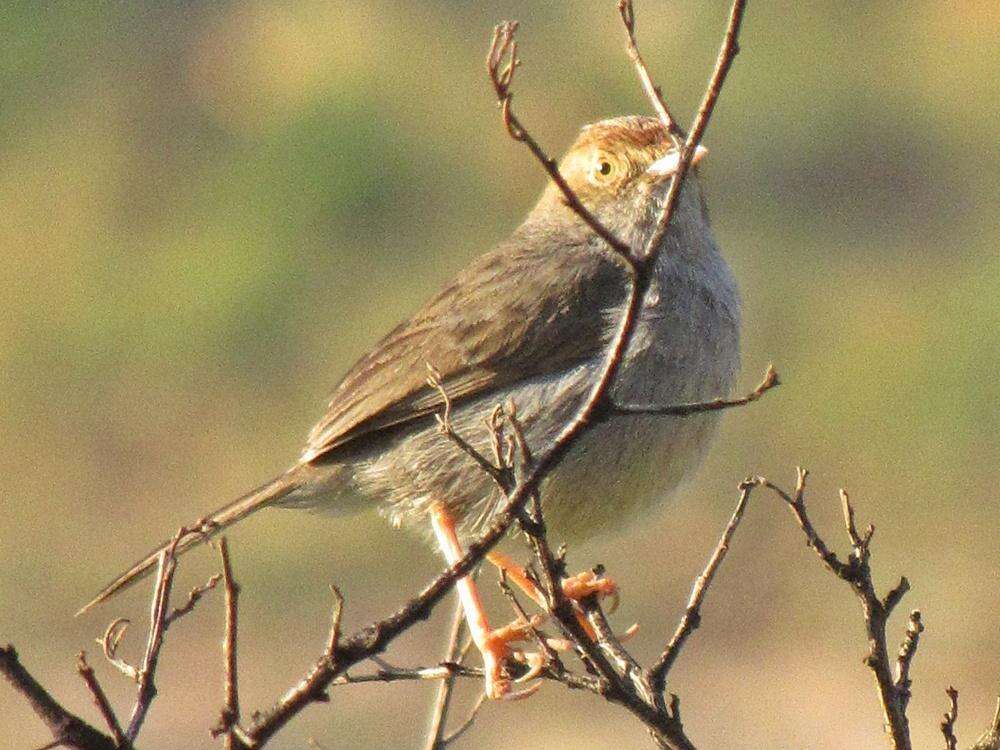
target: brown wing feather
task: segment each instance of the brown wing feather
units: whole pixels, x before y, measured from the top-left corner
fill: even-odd
[[[426,384],[428,363],[440,373],[442,383],[453,403],[509,385],[518,380],[556,373],[601,353],[610,329],[607,313],[623,303],[627,288],[626,271],[611,255],[579,237],[575,244],[553,248],[546,235],[522,229],[500,247],[481,257],[407,321],[395,328],[350,370],[335,389],[323,418],[311,431],[302,460],[312,460],[349,441],[428,415],[442,407],[439,392]]]

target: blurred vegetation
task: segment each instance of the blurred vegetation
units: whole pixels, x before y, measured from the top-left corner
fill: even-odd
[[[481,67],[490,28],[501,17],[521,19],[524,67],[518,86],[519,112],[541,141],[557,153],[587,120],[647,109],[625,55],[612,0],[553,3],[348,0],[339,2],[7,3],[0,12],[0,300],[2,530],[0,544],[0,638],[16,643],[29,667],[81,712],[90,709],[71,657],[117,613],[141,616],[145,591],[135,591],[82,622],[70,615],[104,580],[179,525],[282,468],[293,457],[330,388],[355,357],[471,258],[515,227],[542,188],[541,170],[502,132]],[[1000,681],[998,460],[1000,116],[1000,18],[994,1],[754,4],[737,63],[709,134],[705,173],[717,233],[741,281],[745,298],[745,380],[749,386],[772,359],[787,385],[763,403],[729,415],[711,459],[693,486],[628,540],[609,538],[570,552],[578,567],[604,561],[624,586],[623,618],[643,624],[639,651],[657,650],[730,509],[738,480],[751,471],[789,482],[796,462],[813,469],[813,514],[836,536],[836,486],[848,485],[863,519],[876,524],[875,563],[886,582],[903,572],[915,583],[906,604],[923,608],[928,629],[915,664],[911,720],[917,745],[933,745],[948,683],[962,689],[962,730],[970,736],[984,728]],[[877,748],[881,733],[877,703],[861,663],[862,632],[852,596],[822,571],[775,503],[753,507],[705,611],[705,622],[675,672],[691,735],[707,748]],[[243,705],[267,705],[317,653],[326,626],[328,581],[348,594],[347,627],[384,612],[431,574],[437,560],[419,544],[369,516],[337,520],[274,512],[254,519],[233,535],[234,561],[244,586]],[[219,602],[205,601],[201,613],[172,631],[144,744],[158,748],[203,747],[220,698]],[[646,747],[643,731],[596,701],[547,688],[531,702],[488,707],[464,746]],[[432,697],[427,685],[344,689],[289,730],[277,747],[302,748],[310,735],[345,748],[412,747]],[[692,113],[718,47],[725,3],[639,2],[640,42],[676,113]],[[4,694],[0,733],[12,747],[38,746],[47,738],[27,709]],[[434,660],[445,630],[432,623],[403,638],[392,659],[408,663]],[[203,580],[216,561],[205,553],[184,567],[185,583]],[[109,673],[104,683],[119,702],[130,688]]]

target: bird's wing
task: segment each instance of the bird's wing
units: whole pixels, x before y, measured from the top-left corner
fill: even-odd
[[[427,383],[429,365],[436,370],[452,404],[496,390],[520,380],[556,373],[582,361],[599,355],[606,345],[617,317],[613,312],[625,304],[628,276],[622,265],[607,252],[581,239],[568,247],[546,247],[545,238],[522,230],[491,252],[479,258],[409,320],[399,325],[352,367],[333,392],[326,413],[310,434],[301,459],[309,462],[346,443],[425,416],[443,408],[440,391]]]

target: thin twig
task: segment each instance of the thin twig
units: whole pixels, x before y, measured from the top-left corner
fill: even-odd
[[[439,371],[427,362],[428,373],[427,384],[438,391],[442,399],[442,411],[434,415],[441,433],[450,440],[477,463],[483,471],[489,475],[503,492],[509,492],[512,487],[511,480],[501,465],[495,465],[460,435],[455,430],[451,421],[452,402],[443,384]]]
[[[950,686],[946,690],[950,703],[949,710],[945,713],[942,721],[940,727],[946,743],[946,750],[957,750],[958,743],[956,735],[954,733],[954,726],[958,716],[958,692],[955,688]]]
[[[67,747],[79,750],[120,750],[121,746],[111,737],[101,732],[74,714],[68,711],[46,691],[22,665],[13,646],[7,645],[6,647],[0,646],[0,672],[11,686],[26,699],[35,714],[39,717],[49,730],[55,740],[47,747]]]
[[[127,619],[119,618],[111,622],[98,642],[102,647],[105,656],[111,664],[129,678],[138,683],[137,695],[124,736],[128,744],[134,743],[157,692],[154,679],[159,656],[166,630],[173,622],[191,611],[204,593],[215,585],[212,579],[203,586],[197,587],[191,591],[185,604],[171,611],[168,610],[171,592],[176,566],[176,550],[181,542],[195,532],[182,526],[157,558],[157,572],[150,607],[150,625],[142,661],[138,668],[118,656],[117,651],[129,624]]]
[[[695,581],[683,616],[670,640],[658,659],[648,670],[648,678],[654,691],[663,693],[667,676],[689,635],[701,624],[701,606],[718,570],[726,556],[733,536],[742,519],[753,489],[758,484],[751,477],[739,485],[740,495],[734,511],[721,536],[704,570]]]
[[[444,662],[433,666],[405,668],[401,667],[382,668],[372,673],[356,675],[352,673],[343,673],[330,682],[330,687],[336,687],[367,683],[420,682],[443,680],[449,677],[483,680],[484,674],[483,669],[453,662]],[[561,683],[570,689],[587,691],[596,695],[603,695],[600,684],[594,678],[566,671],[560,674],[557,670],[548,670],[539,674],[539,678]]]
[[[245,745],[233,730],[238,726],[240,719],[240,712],[238,682],[238,603],[240,588],[234,577],[226,537],[221,537],[218,542],[225,596],[225,626],[223,643],[224,687],[223,704],[217,725],[210,731],[213,737],[224,735],[226,750],[245,747]]]
[[[98,710],[112,734],[116,746],[121,748],[132,747],[126,739],[117,717],[93,669],[86,660],[85,651],[80,651],[78,655],[77,670],[84,681]]]
[[[611,404],[608,410],[613,414],[648,414],[678,416],[682,417],[705,412],[714,411],[743,406],[758,400],[766,393],[780,384],[779,375],[770,364],[760,384],[752,391],[741,397],[732,399],[719,398],[709,401],[665,406],[653,405]]]
[[[654,702],[651,692],[643,678],[642,669],[634,657],[625,649],[620,640],[611,627],[597,597],[592,595],[586,598],[580,602],[581,607],[595,633],[597,645],[623,676],[632,682],[635,689],[642,698],[648,702]]]
[[[474,723],[478,715],[486,700],[486,695],[484,691],[477,699],[466,718],[459,727],[442,740],[442,745],[447,746],[462,736]]]
[[[632,0],[619,0],[618,7],[627,35],[627,53],[634,65],[642,86],[659,118],[674,139],[684,139],[684,133],[670,112],[662,94],[660,87],[655,84],[641,55],[638,47],[635,30],[635,13]]]
[[[331,682],[331,687],[373,682],[430,681],[444,680],[450,677],[456,677],[483,678],[484,674],[481,668],[462,665],[452,662],[444,662],[431,666],[406,668],[393,666],[381,668],[375,672],[357,675],[352,673],[344,673]]]
[[[808,545],[834,575],[849,584],[861,603],[869,648],[864,663],[871,669],[874,676],[889,740],[893,750],[912,750],[906,709],[909,698],[908,670],[915,648],[918,631],[913,630],[912,643],[903,642],[908,653],[897,656],[897,676],[894,680],[886,639],[886,625],[889,615],[909,589],[909,583],[905,577],[883,598],[878,597],[872,578],[870,566],[870,545],[874,529],[870,525],[863,536],[857,532],[855,513],[848,494],[842,490],[840,494],[845,527],[853,549],[846,562],[832,552],[812,525],[807,512],[804,496],[807,472],[799,467],[794,491],[791,495],[765,478],[759,477],[753,480],[756,484],[770,488],[788,505],[805,536]],[[900,673],[900,658],[904,661],[905,669]],[[911,632],[908,628],[907,642],[911,640]]]
[[[825,542],[816,531],[809,518],[804,502],[804,492],[808,471],[799,467],[797,471],[797,476],[795,490],[791,495],[765,478],[758,478],[757,482],[770,489],[779,495],[785,502],[792,512],[806,538],[807,544],[816,553],[827,568],[838,577],[853,584],[854,575],[849,566],[841,561],[827,546]]]
[[[341,623],[343,614],[344,600],[343,594],[337,586],[331,584],[330,588],[334,598],[334,605],[331,617],[331,624],[324,652],[324,656],[331,664],[335,664],[337,657],[337,652],[341,636]]]
[[[439,685],[431,715],[431,721],[425,746],[426,750],[441,750],[446,744],[444,739],[447,716],[451,701],[455,680],[455,675],[449,672]],[[465,621],[463,608],[459,600],[456,604],[449,633],[445,659],[446,662],[457,662],[459,654],[460,643]]]
[[[902,710],[906,711],[911,695],[911,689],[912,683],[909,676],[911,664],[917,649],[920,636],[924,628],[919,610],[913,610],[910,614],[908,621],[907,631],[897,654],[894,683]]]
[[[746,7],[746,0],[734,0],[731,10],[724,39],[711,77],[693,125],[681,152],[677,168],[671,180],[664,206],[657,227],[646,246],[644,257],[648,259],[653,257],[657,254],[666,235],[685,178],[689,169],[696,148],[701,142],[710,120],[727,75],[735,58],[740,51],[738,37]]]
[[[156,578],[151,604],[149,633],[142,663],[137,672],[138,689],[136,702],[133,708],[125,735],[130,742],[135,740],[157,692],[154,679],[166,626],[166,616],[176,565],[175,550],[181,539],[189,532],[183,527],[177,533],[170,544],[159,554]]]
[[[181,617],[191,612],[203,596],[209,591],[215,588],[222,579],[222,574],[215,574],[210,577],[206,583],[192,588],[188,595],[188,599],[183,605],[173,608],[166,618],[166,623],[168,626]]]
[[[117,618],[108,625],[101,639],[95,639],[102,647],[104,655],[110,664],[131,680],[138,681],[139,677],[139,669],[118,656],[116,651],[127,631],[130,621],[125,618]]]
[[[501,109],[504,124],[511,138],[526,145],[539,162],[562,193],[567,205],[600,237],[616,252],[625,258],[630,255],[630,247],[617,237],[586,208],[561,174],[556,161],[548,156],[537,142],[523,126],[513,112],[511,104],[513,94],[510,90],[516,69],[521,64],[517,54],[517,42],[513,39],[519,24],[515,21],[501,23],[495,27],[491,45],[486,60],[487,71]]]

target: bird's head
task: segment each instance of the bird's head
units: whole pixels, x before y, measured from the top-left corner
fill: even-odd
[[[663,124],[656,118],[640,116],[626,116],[601,121],[585,126],[576,140],[559,163],[560,172],[584,205],[606,226],[629,242],[641,241],[656,220],[664,201],[671,176],[676,172],[679,161],[679,152]],[[557,185],[550,181],[536,210],[549,214],[555,209],[566,216],[565,200]],[[678,207],[677,216],[681,215],[687,207],[701,212],[700,190],[692,188],[696,179],[692,168],[683,192],[688,198]],[[699,145],[693,156],[692,165],[697,164],[708,151]]]

